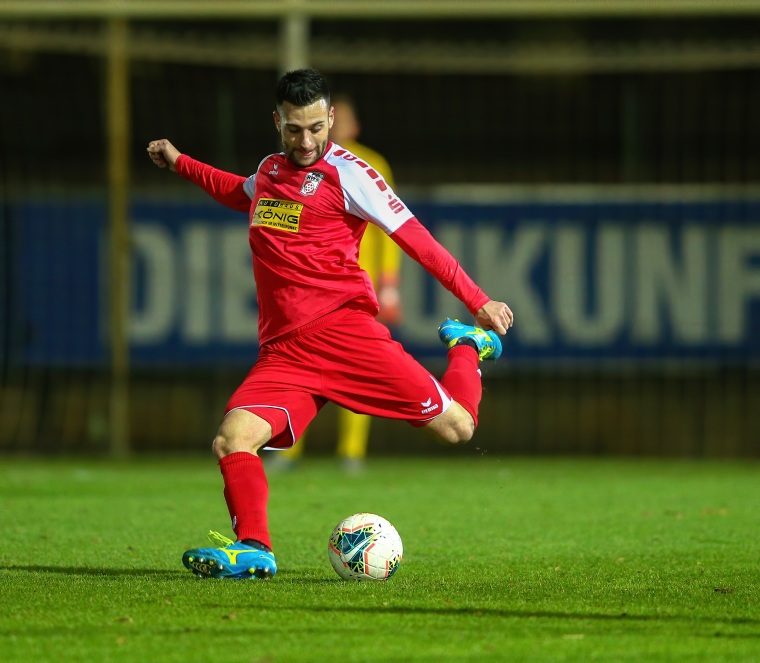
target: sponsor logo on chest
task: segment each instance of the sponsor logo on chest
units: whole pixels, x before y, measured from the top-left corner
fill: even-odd
[[[264,226],[292,232],[298,232],[300,225],[300,218],[305,204],[292,201],[264,198],[260,198],[257,203],[253,214],[251,218],[251,227],[256,226]]]
[[[304,196],[310,196],[315,194],[320,184],[324,178],[324,174],[315,170],[314,172],[308,172],[300,189],[300,194]]]

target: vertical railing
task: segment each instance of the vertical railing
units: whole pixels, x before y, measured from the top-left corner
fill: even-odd
[[[110,349],[111,369],[110,396],[110,452],[114,458],[124,458],[130,453],[129,390],[129,378],[130,374],[128,329],[129,323],[130,275],[129,196],[130,179],[129,172],[130,118],[129,63],[129,25],[125,19],[108,19],[108,52],[106,69],[108,154],[109,242]]]
[[[310,36],[310,17],[302,12],[293,11],[281,19],[280,73],[309,66],[310,54],[309,42]]]

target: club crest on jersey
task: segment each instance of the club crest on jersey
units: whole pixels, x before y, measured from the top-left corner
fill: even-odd
[[[300,194],[306,196],[310,196],[315,194],[318,187],[324,178],[324,174],[317,171],[307,173],[307,174],[300,190]]]

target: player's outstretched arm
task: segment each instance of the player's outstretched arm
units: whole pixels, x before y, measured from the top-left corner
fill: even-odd
[[[214,199],[228,207],[244,212],[248,212],[251,204],[251,199],[246,192],[244,185],[246,178],[214,168],[180,153],[167,139],[150,140],[147,150],[149,156],[155,165],[161,168],[167,168],[199,186]]]
[[[513,313],[505,303],[493,300],[490,300],[476,312],[475,318],[478,325],[484,329],[494,331],[501,335],[505,335],[513,323]]]
[[[418,262],[445,287],[464,303],[475,318],[478,325],[488,330],[493,330],[503,335],[513,323],[513,313],[505,303],[492,300],[476,285],[450,253],[439,243],[435,240],[429,232],[416,218],[412,217],[399,227],[390,237],[409,255]]]
[[[176,172],[176,162],[181,153],[167,139],[151,140],[146,151],[155,165],[161,168],[169,168],[172,172]]]

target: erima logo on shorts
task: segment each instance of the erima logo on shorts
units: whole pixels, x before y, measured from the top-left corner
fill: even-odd
[[[439,405],[437,403],[431,406],[432,398],[430,398],[426,401],[420,404],[424,407],[421,411],[422,414],[426,414],[435,410],[438,409]]]
[[[442,412],[446,410],[452,401],[444,392],[440,385],[432,375],[428,375],[435,386],[441,398]],[[419,403],[423,408],[421,411],[422,414],[427,414],[436,410],[439,409],[439,404],[430,405],[432,401],[432,397],[425,401]]]
[[[259,225],[274,228],[291,232],[299,232],[300,218],[304,205],[298,202],[264,198],[258,200],[250,223],[251,227]]]

